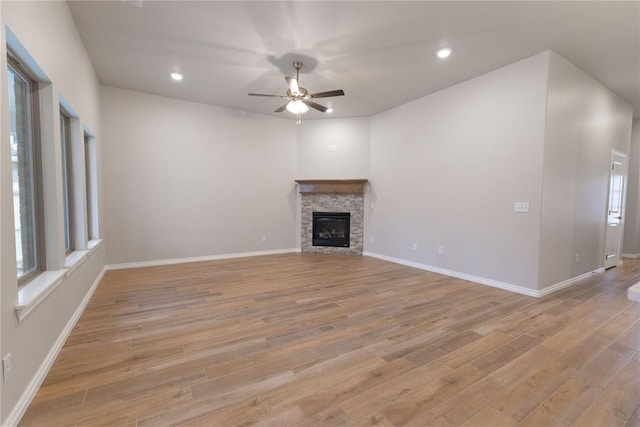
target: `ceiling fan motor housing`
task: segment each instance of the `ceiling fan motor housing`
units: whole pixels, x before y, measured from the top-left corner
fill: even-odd
[[[301,99],[310,99],[311,97],[309,94],[307,89],[302,87],[299,87],[299,92],[296,94],[292,93],[290,89],[287,90],[287,96],[294,98]]]

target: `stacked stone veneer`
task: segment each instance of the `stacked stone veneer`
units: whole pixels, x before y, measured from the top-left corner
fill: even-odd
[[[364,198],[362,194],[306,194],[302,193],[301,222],[301,228],[302,232],[301,241],[301,251],[304,252],[334,254],[350,254],[361,255],[363,251],[364,235]],[[350,247],[346,248],[342,247],[333,247],[313,246],[312,242],[313,212],[350,212]]]

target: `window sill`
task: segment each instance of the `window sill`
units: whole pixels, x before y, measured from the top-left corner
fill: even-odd
[[[87,245],[87,249],[89,250],[89,254],[93,253],[102,243],[103,241],[103,239],[96,239],[94,240],[90,240]]]
[[[66,270],[65,276],[68,277],[86,260],[89,254],[89,250],[85,250],[81,251],[75,251],[68,255],[65,259],[65,263],[64,268],[68,270]]]
[[[16,314],[20,322],[63,281],[67,270],[52,270],[43,272],[18,291],[18,302],[15,307]]]
[[[57,286],[61,284],[65,277],[69,276],[102,244],[102,239],[89,241],[88,250],[73,252],[65,258],[65,268],[60,270],[51,270],[43,272],[32,280],[27,284],[18,290],[18,301],[15,306],[15,310],[17,317],[20,322],[40,304]]]

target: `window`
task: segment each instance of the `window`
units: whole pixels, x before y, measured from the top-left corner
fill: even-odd
[[[62,156],[62,187],[64,219],[64,244],[66,254],[73,252],[75,248],[75,244],[73,200],[73,174],[72,153],[70,125],[70,117],[61,109],[60,115],[61,150]]]
[[[20,67],[16,62],[10,59],[8,67],[8,93],[9,101],[12,174],[14,214],[16,257],[18,283],[21,285],[38,273],[44,263],[43,249],[44,245],[43,238],[41,190],[40,182],[39,151],[36,123],[37,101],[36,93],[37,86]]]
[[[87,220],[86,229],[87,237],[89,241],[98,239],[97,212],[97,189],[96,180],[97,178],[95,166],[95,138],[85,132],[84,137],[85,169],[86,200]]]

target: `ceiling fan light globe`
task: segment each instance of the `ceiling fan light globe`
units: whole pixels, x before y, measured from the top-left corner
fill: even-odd
[[[300,100],[291,100],[287,105],[286,109],[290,112],[294,114],[301,114],[306,112],[310,109],[309,108],[305,103]]]

